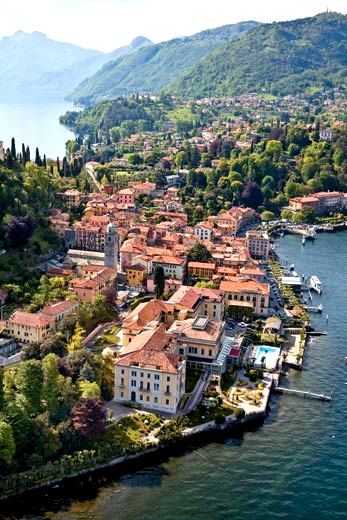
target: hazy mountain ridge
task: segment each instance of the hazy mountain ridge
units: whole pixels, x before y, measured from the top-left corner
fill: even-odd
[[[282,95],[300,92],[311,89],[335,86],[346,82],[347,72],[347,16],[336,13],[323,13],[310,18],[262,25],[252,30],[238,40],[227,43],[203,59],[177,80],[167,89],[170,93],[182,97],[226,96],[251,92],[265,92]]]
[[[159,91],[209,53],[233,38],[238,38],[243,34],[259,24],[253,21],[247,21],[236,24],[227,25],[213,29],[206,30],[189,37],[178,38],[143,48],[126,57],[120,58],[103,66],[94,76],[83,81],[69,97],[78,102],[90,103],[100,99],[112,98],[137,92],[146,93],[154,93]]]
[[[106,62],[130,53],[145,45],[151,45],[150,41],[142,37],[135,38],[128,46],[122,47],[108,54],[99,51],[87,49],[72,44],[54,41],[48,38],[41,32],[27,33],[18,30],[14,35],[3,38],[0,42],[0,54],[3,58],[0,73],[0,93],[18,94],[31,92],[63,97],[81,81],[81,79],[93,74]]]

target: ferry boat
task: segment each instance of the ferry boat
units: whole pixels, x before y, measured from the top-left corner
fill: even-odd
[[[322,291],[322,287],[321,282],[318,277],[314,275],[310,279],[310,288],[312,289],[319,294],[321,294]]]
[[[315,228],[313,227],[309,227],[308,229],[307,227],[305,234],[304,233],[304,238],[307,240],[313,240],[313,241],[317,238],[317,234]]]

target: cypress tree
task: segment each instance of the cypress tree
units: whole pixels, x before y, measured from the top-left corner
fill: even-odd
[[[60,173],[60,162],[59,157],[57,157],[57,161],[56,161],[58,173]]]
[[[11,142],[11,154],[14,160],[16,159],[16,150],[15,139],[16,138],[12,137]]]
[[[31,159],[30,154],[30,149],[28,145],[26,148],[26,161],[29,162],[30,162]]]
[[[36,147],[35,160],[35,164],[38,166],[42,166],[42,160],[40,156],[38,147]]]
[[[22,143],[22,164],[25,165],[27,161],[26,155],[26,151],[24,143]]]
[[[13,158],[10,149],[7,149],[6,151],[6,155],[5,159],[6,163],[6,165],[10,170],[13,166]]]
[[[66,176],[70,176],[70,167],[69,165],[66,157],[64,157],[63,160],[63,175]]]
[[[46,170],[47,166],[46,156],[44,153],[43,160],[43,165]]]

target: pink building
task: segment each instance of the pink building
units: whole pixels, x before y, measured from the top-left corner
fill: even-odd
[[[117,202],[121,204],[129,204],[134,205],[135,203],[135,194],[133,189],[126,188],[121,190],[117,193]]]

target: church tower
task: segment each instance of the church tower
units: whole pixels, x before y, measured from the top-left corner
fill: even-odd
[[[105,243],[104,252],[105,253],[104,262],[105,267],[109,267],[112,268],[117,269],[118,245],[118,237],[114,223],[110,223],[107,227],[107,231],[105,239]]]

